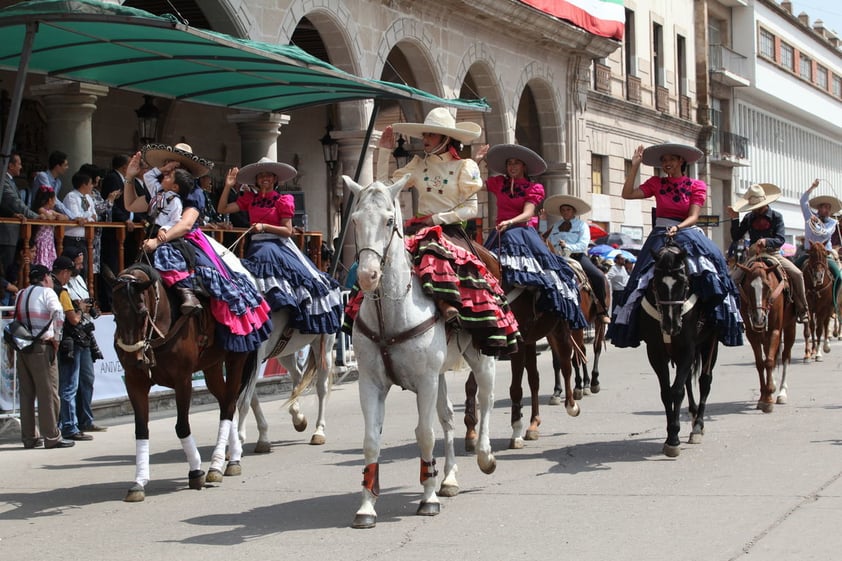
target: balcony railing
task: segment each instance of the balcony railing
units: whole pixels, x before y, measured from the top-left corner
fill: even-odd
[[[609,66],[599,63],[594,63],[595,73],[595,80],[594,87],[597,92],[610,93],[611,89],[610,79],[611,77],[611,70]]]
[[[629,101],[636,103],[641,103],[641,80],[639,77],[628,75],[626,81],[627,90],[626,92],[626,96]]]
[[[749,166],[749,139],[745,137],[726,131],[714,130],[711,140],[711,158],[712,162],[722,165],[733,166]]]
[[[679,114],[680,118],[689,120],[691,117],[691,99],[689,96],[681,95],[679,98]]]
[[[656,109],[661,112],[665,113],[669,113],[669,92],[668,88],[661,86],[656,86]]]
[[[722,45],[712,43],[709,47],[709,65],[711,79],[729,87],[744,87],[750,85],[748,69],[748,58]]]

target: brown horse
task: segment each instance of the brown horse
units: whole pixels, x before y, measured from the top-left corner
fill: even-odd
[[[805,351],[803,360],[807,362],[813,359],[818,362],[823,360],[822,352],[829,354],[830,320],[834,313],[834,278],[827,262],[828,252],[822,244],[813,243],[808,251],[808,259],[802,268],[804,275],[805,290],[809,311],[809,320],[804,326]]]
[[[765,260],[762,256],[747,265],[738,264],[745,274],[739,286],[741,298],[741,313],[746,329],[746,335],[753,349],[760,385],[760,397],[756,407],[766,413],[772,412],[774,407],[774,395],[776,388],[774,373],[779,357],[782,368],[780,391],[776,402],[780,404],[786,403],[787,397],[786,372],[791,358],[791,351],[795,338],[794,304],[784,293],[787,283],[785,274],[779,264],[773,259]]]
[[[115,336],[115,351],[125,370],[125,385],[135,416],[136,460],[136,477],[124,500],[128,502],[139,502],[145,500],[145,486],[150,479],[149,460],[149,391],[154,384],[174,389],[177,412],[176,433],[180,439],[189,463],[189,487],[202,490],[206,481],[221,482],[227,443],[230,458],[224,475],[239,475],[242,450],[237,434],[237,425],[234,419],[235,407],[244,374],[247,378],[254,370],[256,353],[230,353],[214,344],[215,323],[207,305],[199,312],[174,318],[166,291],[156,270],[146,264],[136,264],[122,271],[116,279],[111,276],[113,291],[113,311],[116,325]],[[203,371],[208,389],[218,401],[220,410],[220,427],[207,478],[202,470],[198,449],[192,436],[188,417],[191,400],[193,372]]]

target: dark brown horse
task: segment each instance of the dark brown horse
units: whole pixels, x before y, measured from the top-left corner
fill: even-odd
[[[703,305],[691,291],[691,281],[685,263],[686,253],[680,246],[668,240],[655,256],[652,278],[642,301],[639,324],[641,338],[646,342],[648,359],[659,380],[660,394],[667,418],[667,438],[663,446],[663,453],[671,458],[680,455],[680,412],[686,390],[688,395],[692,426],[689,444],[700,443],[704,430],[704,412],[712,381],[712,373],[718,353],[718,336],[715,328],[705,316]],[[693,379],[697,377],[699,382],[699,403],[695,402],[692,390]],[[675,379],[670,383],[670,364],[675,366]]]
[[[787,397],[786,372],[791,359],[791,351],[795,338],[795,316],[794,303],[788,299],[784,291],[787,285],[786,277],[780,265],[772,258],[765,259],[761,256],[747,265],[737,265],[745,274],[739,285],[741,300],[741,313],[746,329],[746,335],[754,351],[755,362],[760,384],[760,397],[756,407],[766,413],[772,412],[774,407],[774,395],[776,388],[774,373],[779,357],[782,366],[781,385],[777,403],[781,404],[786,403]]]
[[[809,312],[809,320],[804,326],[805,351],[804,356],[805,363],[811,360],[819,362],[823,360],[822,352],[826,353],[830,352],[829,340],[830,336],[830,320],[834,313],[834,277],[827,262],[828,252],[822,244],[813,243],[808,251],[808,258],[803,267],[805,289]]]
[[[174,389],[177,412],[176,431],[189,462],[189,487],[195,489],[202,489],[206,481],[197,447],[191,433],[188,415],[191,401],[193,372],[203,371],[207,387],[220,405],[220,422],[218,436],[206,480],[221,483],[227,444],[230,458],[224,475],[240,475],[241,448],[234,415],[242,378],[253,374],[256,353],[230,353],[214,344],[215,323],[207,305],[198,313],[173,317],[167,293],[156,270],[146,264],[136,264],[122,271],[116,279],[111,276],[113,291],[113,311],[116,325],[115,336],[115,351],[125,370],[125,385],[135,416],[136,460],[136,479],[124,500],[128,502],[144,501],[145,486],[150,479],[149,460],[149,391],[154,384]]]

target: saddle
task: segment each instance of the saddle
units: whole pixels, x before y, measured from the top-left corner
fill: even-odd
[[[758,260],[762,261],[765,265],[774,267],[773,271],[779,282],[781,282],[784,286],[784,294],[786,299],[791,302],[794,302],[790,281],[785,269],[782,265],[778,257],[773,254],[765,253],[751,256],[744,265],[749,266],[754,262]]]
[[[488,270],[495,278],[498,282],[502,282],[502,274],[499,261],[496,255],[482,245],[469,238],[467,234],[460,225],[444,225],[442,228],[443,235],[453,244],[473,254],[481,260]]]
[[[578,261],[569,257],[565,256],[564,259],[574,272],[578,285],[591,294],[592,298],[595,297],[594,293],[588,278],[584,271],[584,269]]]

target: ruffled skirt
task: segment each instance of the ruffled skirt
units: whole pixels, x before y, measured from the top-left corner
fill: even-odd
[[[215,343],[232,352],[249,352],[258,349],[263,342],[269,338],[272,330],[269,307],[247,275],[232,270],[220,259],[203,233],[197,229],[185,235],[184,239],[195,248],[196,266],[191,272],[183,255],[176,247],[168,243],[161,244],[154,253],[153,264],[161,274],[162,280],[166,286],[178,286],[203,289],[209,294],[211,311],[216,323]]]

